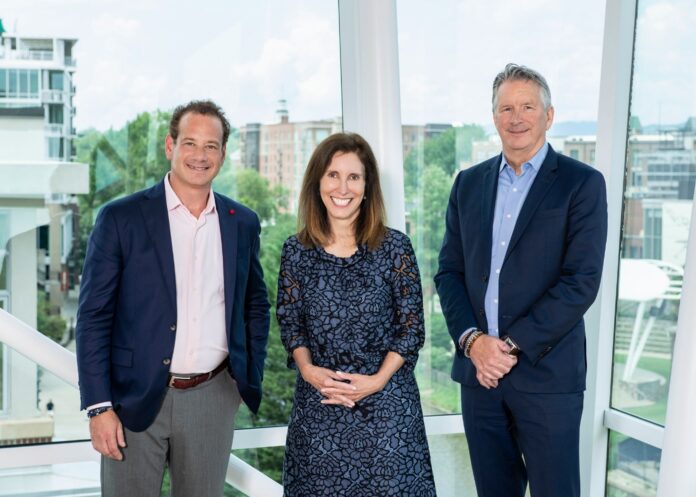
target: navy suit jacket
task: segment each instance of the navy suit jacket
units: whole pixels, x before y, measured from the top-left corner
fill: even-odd
[[[509,335],[523,351],[508,376],[513,387],[520,391],[540,393],[567,393],[585,390],[586,364],[584,314],[595,299],[600,282],[607,232],[607,210],[605,181],[600,171],[556,152],[550,148],[522,207],[509,244],[500,273],[499,314],[499,336]],[[453,379],[468,386],[478,386],[475,367],[456,344],[462,333],[472,327],[488,330],[484,302],[490,270],[493,220],[500,164],[502,159],[500,155],[459,173],[453,186],[446,214],[446,231],[439,258],[439,269],[435,281],[448,328],[456,349],[452,372]]]
[[[142,431],[151,424],[160,408],[166,391],[170,360],[173,354],[177,320],[175,270],[164,185],[162,181],[153,187],[107,204],[101,209],[89,240],[82,276],[76,335],[81,408],[105,401],[112,401],[124,426],[133,431]],[[237,383],[242,398],[252,411],[257,412],[261,398],[261,386],[270,318],[267,292],[259,259],[260,223],[255,212],[215,192],[215,201],[219,219],[223,257],[226,329],[229,349],[228,369]]]

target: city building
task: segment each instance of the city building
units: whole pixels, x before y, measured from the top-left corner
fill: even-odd
[[[44,139],[42,146],[42,158],[47,159],[69,161],[74,155],[72,143],[75,133],[72,121],[75,113],[73,101],[75,90],[73,79],[75,68],[75,59],[73,55],[73,48],[77,40],[61,38],[23,37],[3,33],[0,37],[0,108],[11,108],[34,109],[42,109]]]
[[[691,202],[696,184],[696,130],[694,126],[695,118],[691,117],[683,125],[664,127],[657,132],[642,134],[642,128],[634,128],[628,138],[624,214],[625,219],[623,253],[627,258],[662,259],[668,254],[671,263],[684,264],[686,240],[676,234],[685,230],[691,208]],[[590,164],[595,163],[596,136],[573,136],[565,138],[562,149],[564,154]]]
[[[341,130],[341,118],[296,122],[290,122],[286,100],[279,100],[277,114],[278,122],[271,124],[250,123],[240,128],[241,166],[256,169],[262,177],[266,179],[271,187],[282,186],[286,191],[286,204],[288,212],[296,212],[303,173],[314,149],[320,142],[331,134]]]
[[[63,316],[66,322],[74,318],[74,305],[65,305],[68,294],[69,258],[77,228],[74,215],[76,208],[75,194],[88,192],[89,174],[88,165],[71,162],[74,112],[73,99],[75,89],[71,79],[76,66],[72,53],[76,39],[30,38],[9,35],[0,28],[0,177],[5,179],[0,184],[0,308],[10,311],[32,327],[38,327],[38,302],[47,301],[46,312]],[[3,345],[0,349],[2,384],[0,406],[0,446],[50,440],[54,435],[52,418],[42,415],[37,400],[41,386],[41,376],[35,363]]]

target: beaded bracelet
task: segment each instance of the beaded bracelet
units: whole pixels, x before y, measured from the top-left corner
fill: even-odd
[[[104,406],[92,409],[87,412],[87,416],[88,418],[92,418],[112,409],[112,406]]]
[[[467,332],[463,333],[459,340],[458,344],[460,349],[463,351],[465,349],[468,338],[477,330],[474,328]]]
[[[463,349],[467,355],[469,351],[474,339],[479,337],[475,334],[477,333],[483,333],[479,330],[475,329],[468,334],[464,343]],[[468,357],[468,355],[465,356]]]
[[[473,344],[478,338],[484,334],[481,330],[477,330],[473,332],[472,332],[468,338],[467,338],[464,349],[464,354],[466,358],[470,358],[470,354],[471,348]]]

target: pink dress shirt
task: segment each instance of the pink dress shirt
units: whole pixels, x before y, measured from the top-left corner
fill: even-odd
[[[179,199],[171,186],[167,174],[165,189],[175,270],[177,309],[177,322],[175,346],[170,371],[183,374],[205,373],[212,370],[221,363],[228,354],[228,346],[225,325],[225,312],[223,260],[219,221],[213,194],[211,189],[206,207],[199,217],[195,218]]]

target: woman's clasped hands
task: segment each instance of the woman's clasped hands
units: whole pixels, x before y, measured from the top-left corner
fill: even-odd
[[[313,365],[307,365],[299,371],[303,378],[325,397],[320,403],[331,405],[342,405],[349,408],[354,407],[356,403],[366,397],[382,390],[386,384],[379,374],[371,375],[366,375],[336,371]]]

